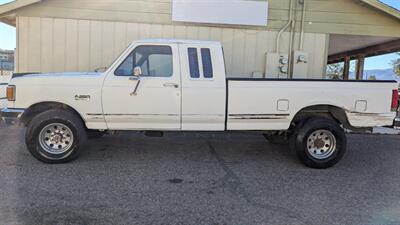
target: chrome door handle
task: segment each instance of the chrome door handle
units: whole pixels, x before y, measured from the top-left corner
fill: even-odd
[[[131,81],[136,81],[140,80],[140,77],[138,76],[130,76],[129,79]]]
[[[168,87],[179,88],[179,85],[175,83],[172,83],[168,82],[163,84],[164,87]]]

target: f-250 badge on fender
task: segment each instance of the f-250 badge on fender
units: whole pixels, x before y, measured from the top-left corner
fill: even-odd
[[[75,100],[78,101],[90,101],[91,96],[89,95],[75,95]]]

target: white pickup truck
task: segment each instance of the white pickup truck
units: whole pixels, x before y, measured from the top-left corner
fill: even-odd
[[[87,137],[107,131],[130,130],[153,132],[172,131],[247,131],[263,133],[270,140],[287,139],[303,163],[312,168],[326,168],[334,165],[341,159],[346,149],[346,136],[344,130],[364,130],[378,126],[392,126],[396,115],[398,92],[398,84],[394,81],[361,81],[257,79],[241,78],[226,78],[222,45],[217,42],[178,40],[144,40],[132,43],[105,72],[83,73],[15,74],[7,89],[7,107],[1,111],[1,117],[8,119],[19,119],[26,127],[26,146],[35,158],[48,163],[62,163],[70,161],[77,157]]]

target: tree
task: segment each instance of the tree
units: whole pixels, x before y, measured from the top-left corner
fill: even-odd
[[[397,53],[397,54],[399,58],[395,60],[392,61],[393,69],[396,75],[399,76],[400,76],[400,52]]]
[[[328,78],[332,79],[337,80],[343,79],[344,65],[343,61],[338,63],[330,64],[327,65],[327,71],[326,73]]]
[[[344,79],[344,74],[345,62],[341,61],[343,62],[341,62],[330,64],[327,65],[326,74],[328,78],[335,80],[340,80]],[[355,79],[356,67],[358,61],[356,60],[351,60],[349,64],[349,79],[351,79],[352,74],[354,78],[352,79]]]
[[[374,75],[370,75],[368,78],[368,80],[377,80],[376,76]]]

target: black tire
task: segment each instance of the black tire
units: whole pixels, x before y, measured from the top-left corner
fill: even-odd
[[[298,158],[300,159],[303,164],[307,166],[312,168],[323,169],[331,167],[338,163],[342,158],[346,151],[347,140],[346,135],[343,129],[336,121],[324,118],[313,118],[315,119],[310,119],[305,122],[302,127],[297,128],[292,136],[291,145],[294,149]],[[333,135],[336,144],[332,148],[330,155],[326,155],[326,158],[317,158],[312,155],[313,152],[317,153],[316,151],[312,151],[311,144],[308,143],[309,138],[314,138],[310,135],[314,135],[316,131],[324,130]],[[311,141],[313,146],[315,142]],[[320,140],[319,137],[314,137]],[[325,146],[329,146],[328,144]]]
[[[264,133],[263,135],[265,138],[266,139],[271,143],[277,145],[287,145],[289,141],[287,136],[283,135],[272,134]]]
[[[80,154],[81,148],[85,143],[87,139],[86,129],[80,117],[73,112],[61,109],[52,109],[41,113],[37,115],[32,119],[30,124],[28,124],[25,136],[26,145],[31,154],[37,159],[43,162],[55,164],[56,163],[64,163],[69,162],[77,158]],[[71,131],[72,135],[68,135],[73,137],[72,142],[68,148],[63,152],[59,154],[53,154],[43,148],[40,142],[40,136],[41,132],[44,128],[51,124],[60,124],[66,127]]]

